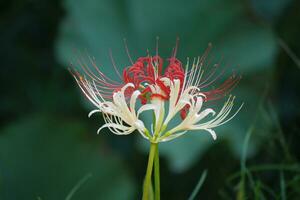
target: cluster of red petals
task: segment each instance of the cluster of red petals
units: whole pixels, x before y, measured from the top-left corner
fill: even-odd
[[[170,80],[179,79],[182,84],[185,76],[183,67],[181,62],[177,58],[173,57],[167,60],[170,62],[166,68],[164,75],[162,72],[163,63],[163,59],[159,56],[155,56],[153,57],[140,57],[133,65],[128,67],[124,69],[123,74],[123,79],[125,83],[133,83],[135,87],[130,89],[125,92],[129,95],[135,90],[140,89],[142,94],[138,97],[141,99],[142,104],[146,104],[147,100],[155,97],[159,98],[163,100],[169,100],[170,88],[163,83],[160,79],[163,77],[169,78]],[[154,84],[160,87],[164,94],[160,94],[152,93],[150,87],[146,85]],[[146,83],[143,87],[142,83]],[[157,72],[154,71],[157,70]]]

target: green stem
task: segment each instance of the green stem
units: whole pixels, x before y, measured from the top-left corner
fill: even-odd
[[[159,158],[159,152],[158,145],[156,145],[156,151],[154,161],[154,174],[155,190],[155,200],[160,200],[160,175]]]
[[[152,171],[153,167],[153,163],[155,155],[156,150],[157,148],[157,144],[155,143],[151,143],[149,155],[147,169],[144,183],[143,190],[143,195],[142,200],[149,200],[149,193],[151,181]]]

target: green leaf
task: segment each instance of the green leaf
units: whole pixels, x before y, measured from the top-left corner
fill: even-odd
[[[199,191],[201,188],[206,178],[207,174],[207,170],[205,170],[202,174],[195,188],[190,196],[188,200],[193,200],[197,197],[196,196],[199,192]]]
[[[0,182],[1,180],[0,195],[0,199],[35,199],[38,197],[44,200],[53,199],[65,199],[76,183],[85,175],[90,173],[94,175],[74,193],[72,200],[87,199],[133,199],[134,185],[127,172],[124,163],[109,149],[104,149],[101,144],[89,136],[86,129],[80,122],[63,119],[59,119],[36,115],[38,116],[27,116],[27,119],[12,124],[1,131],[0,142]]]
[[[280,0],[264,1],[256,0],[252,0],[250,1],[254,11],[260,16],[266,20],[272,22],[276,21],[287,7],[291,4],[292,1],[290,0]]]

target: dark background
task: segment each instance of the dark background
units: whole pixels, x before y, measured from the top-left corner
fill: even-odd
[[[180,38],[179,56],[182,60],[202,54],[208,43],[212,42],[216,49],[215,56],[224,55],[230,65],[241,72],[243,79],[235,91],[239,103],[245,102],[244,107],[237,117],[224,128],[217,129],[219,139],[215,142],[207,135],[194,133],[188,134],[174,142],[161,144],[161,181],[162,199],[187,199],[191,193],[203,171],[208,169],[208,175],[196,199],[299,199],[300,193],[299,111],[300,61],[300,0],[245,0],[241,1],[229,0],[200,1],[196,2],[164,1],[125,1],[117,0],[59,1],[15,0],[0,3],[0,45],[1,65],[0,82],[1,86],[0,115],[0,199],[65,199],[75,185],[83,178],[88,178],[71,199],[139,199],[141,195],[143,178],[146,168],[148,147],[137,133],[126,137],[115,136],[107,131],[97,135],[96,130],[103,122],[99,116],[88,119],[87,114],[91,107],[83,98],[67,69],[71,60],[77,57],[73,50],[87,51],[98,59],[103,70],[110,75],[111,67],[107,51],[112,50],[120,69],[129,64],[124,49],[123,38],[127,39],[128,45],[134,58],[145,55],[147,49],[154,50],[156,36],[160,37],[159,43],[161,55],[167,57],[175,43],[176,37]],[[245,140],[246,136],[250,137],[249,141]]]

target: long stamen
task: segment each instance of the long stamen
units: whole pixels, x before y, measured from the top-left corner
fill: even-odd
[[[121,80],[122,80],[122,76],[121,76],[117,67],[116,66],[112,53],[111,48],[109,51],[110,58],[114,69],[116,73],[120,79]]]
[[[129,60],[132,65],[134,64],[130,54],[129,49],[128,47],[126,38],[124,38],[124,44],[127,56],[128,56]]]

